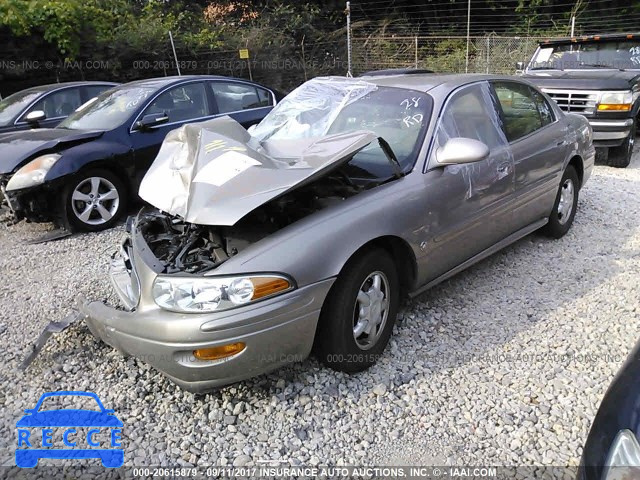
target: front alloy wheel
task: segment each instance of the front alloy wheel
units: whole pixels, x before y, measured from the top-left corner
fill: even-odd
[[[317,357],[326,365],[336,370],[351,373],[361,371],[376,363],[388,343],[393,327],[400,298],[400,287],[395,263],[389,253],[379,248],[371,248],[359,254],[347,263],[334,283],[324,303],[318,324],[314,346]]]
[[[96,170],[85,173],[67,186],[65,194],[65,211],[68,222],[73,230],[90,231],[99,231],[110,227],[117,221],[124,209],[126,201],[126,194],[123,184],[118,177],[109,172]]]
[[[358,293],[354,309],[354,319],[353,334],[356,344],[363,350],[368,350],[376,344],[384,330],[388,316],[389,304],[389,284],[386,276],[383,272],[377,271],[370,274],[362,284]]]

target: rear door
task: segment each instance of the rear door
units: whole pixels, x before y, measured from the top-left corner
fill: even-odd
[[[223,80],[209,81],[208,85],[214,97],[218,114],[228,115],[247,128],[260,122],[273,107],[275,103],[274,95],[271,91],[253,84]]]
[[[420,280],[426,282],[443,274],[503,239],[512,232],[511,204],[514,190],[514,165],[509,146],[501,127],[495,100],[487,82],[479,82],[460,88],[450,95],[441,112],[431,148],[427,171],[424,176],[425,186],[425,213],[422,231],[425,235],[422,247],[426,254],[420,261],[422,272],[427,272]],[[490,148],[488,159],[464,165],[437,165],[436,152],[450,139],[459,137],[479,140]]]
[[[548,216],[553,205],[560,181],[567,148],[567,127],[562,119],[557,118],[546,98],[538,91],[526,84],[514,81],[493,81],[492,85],[500,107],[503,129],[513,151],[515,168],[515,188],[514,213],[515,227],[520,228]]]

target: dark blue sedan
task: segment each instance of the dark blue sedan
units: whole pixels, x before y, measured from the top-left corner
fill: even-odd
[[[113,468],[122,466],[124,457],[121,441],[121,429],[124,425],[114,414],[114,410],[106,409],[95,393],[79,391],[61,391],[43,394],[34,408],[25,410],[25,415],[16,424],[18,438],[15,456],[17,466],[24,468],[31,468],[36,466],[40,458],[61,459],[77,459],[100,458],[104,466]],[[83,400],[81,408],[52,408],[53,400],[62,400],[69,403],[79,403],[72,401]]]
[[[0,133],[38,128],[51,128],[57,125],[84,103],[118,84],[107,82],[69,82],[33,87],[17,92],[0,101]]]
[[[132,82],[107,91],[63,121],[57,128],[36,130],[0,135],[0,186],[15,216],[36,221],[53,221],[70,231],[96,231],[111,227],[124,212],[129,200],[136,197],[139,183],[153,161],[167,133],[187,123],[203,121],[227,114],[245,127],[259,123],[275,104],[278,99],[275,92],[263,86],[245,80],[215,76],[184,76],[159,78]]]

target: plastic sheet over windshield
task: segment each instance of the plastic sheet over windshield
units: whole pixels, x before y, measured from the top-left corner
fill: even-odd
[[[418,91],[392,87],[381,87],[369,82],[352,79],[326,77],[310,80],[292,92],[265,117],[251,132],[253,139],[260,142],[324,137],[328,135],[361,130],[371,131],[388,142],[404,171],[413,166],[424,137],[432,109],[432,98]],[[391,169],[387,158],[379,146],[372,144],[357,154],[349,165],[358,169],[363,178],[382,178],[390,175]]]

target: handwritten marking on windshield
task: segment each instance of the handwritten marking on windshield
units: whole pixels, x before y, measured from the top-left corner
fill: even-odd
[[[405,110],[407,110],[412,107],[418,107],[419,105],[420,97],[412,97],[411,99],[407,98],[403,100],[400,104],[405,106]]]
[[[408,116],[404,117],[402,121],[407,128],[417,124],[421,124],[423,119],[423,115],[421,114],[416,114],[412,116]]]

